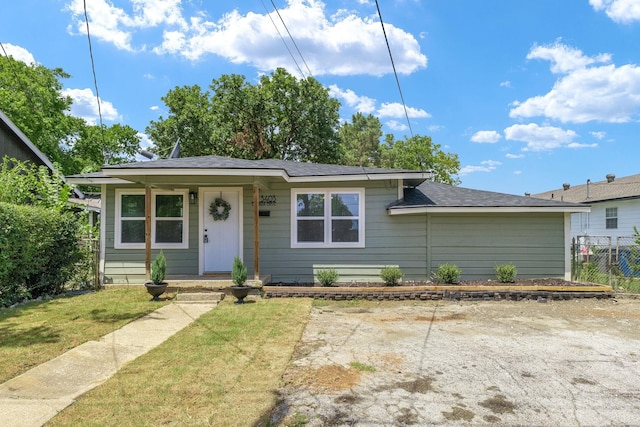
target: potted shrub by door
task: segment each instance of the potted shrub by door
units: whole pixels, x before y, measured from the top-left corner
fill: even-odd
[[[232,269],[232,278],[234,285],[230,287],[232,295],[237,299],[236,304],[244,304],[244,299],[249,293],[251,287],[246,284],[247,276],[247,271],[246,267],[243,263],[239,258],[240,257],[235,257]]]
[[[166,271],[166,260],[162,251],[161,251],[154,260],[151,267],[151,281],[146,282],[145,286],[148,292],[152,297],[152,301],[159,301],[159,296],[163,294],[167,289],[168,283],[164,282]]]

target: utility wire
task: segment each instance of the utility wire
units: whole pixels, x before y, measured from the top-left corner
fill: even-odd
[[[90,58],[93,76],[95,91],[96,89],[96,97],[98,109],[100,128],[100,132],[102,143],[103,148],[105,147],[104,132],[102,115],[101,110],[101,106],[99,94],[94,60],[90,33],[88,15],[87,13],[86,0],[83,0],[84,11],[87,33],[88,42]]]
[[[276,30],[284,45],[295,64],[301,75],[302,76],[304,77],[304,74],[296,59],[290,49],[279,29],[272,17],[264,2],[264,0],[261,0],[263,6],[265,10]]]
[[[384,36],[391,62],[397,85],[402,103],[404,110],[405,115],[408,125],[411,136],[413,137],[413,133],[410,120],[409,119],[408,113],[405,101],[403,95],[400,83],[396,69],[392,54],[387,36],[381,13],[378,2],[378,0],[375,0],[377,10],[380,20]]]
[[[309,74],[309,76],[314,77],[302,54],[290,32],[279,11],[279,10],[275,4],[274,0],[271,0],[271,2],[282,23],[286,30],[297,51],[303,62]]]

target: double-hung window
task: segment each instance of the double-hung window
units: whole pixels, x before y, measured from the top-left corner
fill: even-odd
[[[364,189],[337,189],[333,190],[317,189],[292,189],[292,197],[291,246],[295,248],[364,247]]]
[[[188,248],[188,237],[187,233],[188,227],[188,192],[184,191],[153,191],[151,195],[151,239],[152,247],[157,249]],[[115,237],[114,248],[119,249],[129,248],[134,249],[145,248],[145,195],[144,190],[116,190],[115,211]]]
[[[618,212],[617,207],[612,207],[614,208],[606,208],[605,211],[605,217],[606,229],[617,229],[618,227]]]

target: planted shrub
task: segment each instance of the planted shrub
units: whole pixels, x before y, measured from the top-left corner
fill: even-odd
[[[319,283],[323,286],[333,286],[339,280],[339,275],[335,269],[330,269],[326,270],[322,270],[318,271],[317,276]]]
[[[161,285],[164,281],[166,273],[166,259],[162,250],[153,261],[151,267],[151,279],[154,285]]]
[[[435,277],[436,281],[451,284],[456,283],[461,274],[461,270],[454,264],[440,264],[436,272]]]
[[[517,270],[514,264],[509,263],[507,264],[503,264],[495,266],[496,275],[498,282],[503,283],[514,283],[517,275]]]
[[[238,286],[244,286],[247,279],[247,268],[239,257],[235,257],[234,262],[232,268],[232,279],[234,284]]]
[[[380,275],[381,279],[384,281],[387,286],[393,286],[397,285],[404,275],[404,274],[400,268],[393,266],[387,266],[381,270]]]

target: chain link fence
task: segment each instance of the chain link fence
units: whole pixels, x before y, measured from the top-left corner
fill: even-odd
[[[596,283],[610,285],[616,289],[629,290],[636,292],[640,291],[640,236],[621,236],[614,238],[607,236],[579,236],[572,239],[571,253],[572,257],[572,280],[584,283]]]

